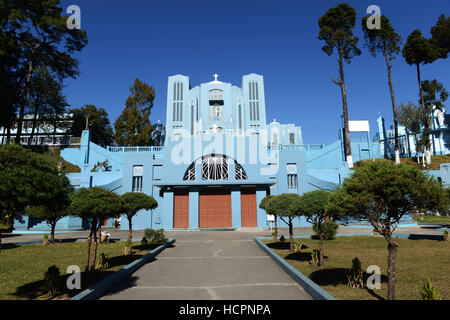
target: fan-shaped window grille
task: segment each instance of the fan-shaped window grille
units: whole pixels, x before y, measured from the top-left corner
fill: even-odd
[[[235,160],[223,155],[211,155],[202,157],[202,180],[228,180],[229,174],[229,165],[230,161],[234,161],[235,167],[234,172],[235,180],[246,180],[248,179],[245,171],[241,165],[236,162]],[[195,162],[189,166],[184,175],[183,180],[195,180],[196,171],[195,170]]]
[[[247,180],[247,176],[246,173],[240,164],[238,164],[235,160],[235,180]]]
[[[213,155],[209,156],[203,157],[202,162],[202,180],[228,180],[228,160],[226,156],[220,155]]]
[[[196,174],[195,167],[195,162],[189,166],[184,175],[183,180],[195,180],[195,172]]]

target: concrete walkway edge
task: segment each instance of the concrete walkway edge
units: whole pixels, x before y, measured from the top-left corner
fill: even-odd
[[[270,239],[270,237],[255,237],[254,239],[261,249],[269,255],[277,264],[297,282],[300,286],[304,288],[307,293],[311,295],[314,299],[319,300],[336,300],[336,298],[334,297],[295,268],[274,252],[266,245],[260,240]]]
[[[147,254],[142,257],[137,259],[116,272],[97,283],[90,288],[83,291],[77,295],[71,298],[70,300],[95,300],[100,298],[106,294],[112,288],[147,263],[165,249],[170,246],[175,242],[175,238],[171,238],[164,244],[154,249]]]

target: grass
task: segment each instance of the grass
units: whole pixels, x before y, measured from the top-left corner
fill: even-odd
[[[425,170],[439,170],[440,168],[440,164],[443,163],[450,163],[450,154],[446,155],[432,155],[431,158],[431,165],[424,168],[422,164],[423,163],[418,164],[417,161],[416,157],[405,158],[401,158],[401,163],[405,164],[409,164],[415,166],[420,169]],[[369,161],[372,161],[372,159],[364,159],[366,160],[357,161],[354,166],[357,167]],[[388,159],[384,159],[382,160],[389,161],[393,161],[395,160]],[[422,161],[421,159],[420,157],[420,161]]]
[[[420,218],[416,217],[415,216],[414,220],[421,223],[432,223],[446,225],[450,225],[450,216],[424,216],[422,221]]]
[[[318,240],[308,239],[297,239],[304,245],[300,253],[289,253],[289,242],[278,242],[264,241],[268,246],[301,272],[338,299],[345,300],[380,300],[387,299],[387,259],[388,253],[386,240],[382,237],[360,236],[352,236],[350,237],[338,237],[334,240],[326,241],[324,247],[324,267],[321,269],[310,264],[312,249],[318,248]],[[396,240],[399,244],[396,265],[396,299],[409,300],[415,300],[420,299],[420,289],[429,277],[433,285],[441,295],[441,299],[450,299],[450,274],[448,270],[450,243],[437,240],[413,240],[400,238]],[[347,285],[346,271],[351,268],[352,260],[356,257],[360,258],[364,272],[369,265],[378,265],[381,270],[382,278],[381,289],[372,291],[366,288],[354,289]]]
[[[99,244],[97,262],[101,252],[108,256],[108,268],[103,270],[99,270],[86,274],[83,272],[85,263],[86,247],[86,243],[58,243],[51,246],[35,245],[25,245],[17,247],[5,247],[0,250],[0,300],[19,299],[50,299],[46,292],[44,282],[44,274],[50,266],[55,265],[59,268],[61,276],[59,280],[59,286],[61,290],[56,299],[67,299],[90,287],[95,283],[99,281],[145,254],[159,245],[152,244],[143,249],[141,246],[133,246],[134,254],[129,256],[122,255],[124,252],[125,242],[106,243]],[[68,266],[75,265],[79,266],[82,272],[81,278],[82,286],[82,290],[68,290],[65,285],[67,277],[66,272]],[[91,246],[91,257],[93,252]]]

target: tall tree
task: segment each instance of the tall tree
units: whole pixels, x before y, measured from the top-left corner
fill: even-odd
[[[38,67],[33,74],[30,84],[30,93],[28,96],[26,109],[31,116],[32,114],[32,124],[30,136],[28,140],[28,145],[31,144],[37,128],[40,124],[45,124],[52,128],[54,137],[58,126],[63,127],[60,120],[66,111],[66,107],[68,106],[66,99],[62,92],[62,85],[61,81],[51,74],[47,68],[43,67]]]
[[[440,110],[444,110],[445,106],[444,107],[444,103],[448,98],[449,94],[443,85],[435,79],[431,81],[427,80],[422,82],[422,86],[424,93],[424,101],[427,108],[431,109],[435,107]]]
[[[432,39],[435,43],[435,44],[440,50],[441,58],[446,59],[450,51],[450,17],[446,17],[443,13],[438,19],[437,24],[431,28]]]
[[[347,4],[341,4],[328,10],[318,21],[320,29],[318,39],[325,41],[326,45],[321,48],[330,57],[336,49],[338,56],[339,78],[331,80],[341,89],[344,124],[344,138],[346,161],[351,169],[353,166],[348,120],[348,113],[347,98],[344,74],[344,61],[348,64],[354,56],[358,56],[362,53],[357,47],[358,37],[354,36],[352,30],[355,26],[356,18],[356,10]]]
[[[398,244],[393,234],[401,218],[408,214],[412,215],[426,211],[434,211],[446,209],[448,202],[446,193],[438,181],[433,177],[413,166],[404,164],[395,164],[384,159],[379,159],[356,168],[353,174],[345,180],[341,187],[335,190],[332,195],[328,209],[331,212],[336,212],[342,215],[352,216],[363,221],[367,221],[384,237],[388,244],[388,299],[392,301],[395,297],[395,267]]]
[[[401,50],[400,46],[401,44],[401,38],[394,30],[388,18],[383,15],[380,20],[381,24],[381,29],[368,29],[367,24],[368,17],[364,17],[362,20],[362,27],[366,41],[366,45],[374,58],[377,54],[381,54],[384,56],[386,64],[388,77],[388,83],[390,91],[393,112],[394,122],[395,153],[395,161],[398,165],[400,163],[400,159],[398,129],[398,122],[394,92],[392,81],[391,70],[392,67],[391,62]]]
[[[12,222],[17,213],[24,212],[25,208],[29,206],[38,206],[47,205],[57,198],[61,198],[66,190],[68,181],[61,177],[57,169],[57,163],[46,156],[32,152],[18,145],[11,144],[0,146],[0,219],[5,218]]]
[[[398,117],[399,122],[405,127],[407,131],[413,135],[415,145],[417,162],[419,163],[419,158],[418,153],[423,151],[422,139],[420,138],[422,127],[425,117],[423,113],[423,109],[419,106],[410,101],[408,104],[401,103],[399,110]],[[422,164],[425,166],[425,163]]]
[[[120,116],[116,120],[114,125],[115,129],[115,133],[114,137],[117,144],[123,146],[146,146],[153,145],[151,135],[153,128],[149,119],[155,96],[155,89],[152,87],[136,78],[133,85],[130,89],[131,94],[127,99],[125,103],[125,108]]]
[[[123,210],[123,203],[119,195],[106,189],[99,187],[94,187],[90,188],[81,188],[71,196],[71,204],[69,210],[70,214],[76,215],[88,221],[90,225],[90,233],[87,240],[87,245],[85,271],[94,270],[96,261],[98,242],[98,236],[97,234],[104,219],[112,217],[119,217]],[[90,255],[92,236],[94,241],[93,254],[90,264]]]
[[[82,135],[82,131],[86,129],[86,122],[88,123],[88,127],[90,131],[91,135],[91,141],[99,145],[104,147],[113,144],[113,130],[109,120],[107,112],[102,108],[98,108],[93,105],[86,105],[82,107],[70,110],[73,115],[73,122],[71,130],[72,135],[78,137]]]
[[[74,58],[72,54],[83,49],[87,43],[86,32],[81,30],[67,28],[67,17],[62,15],[63,10],[59,5],[59,0],[42,1],[38,0],[19,1],[13,0],[1,0],[1,9],[0,28],[2,35],[0,43],[0,54],[14,54],[14,63],[9,69],[14,71],[17,83],[14,101],[19,105],[17,133],[15,139],[16,143],[20,143],[21,134],[27,98],[30,93],[30,83],[35,69],[40,66],[45,66],[60,79],[74,77],[79,73],[78,66],[78,60]]]
[[[129,233],[128,240],[131,245],[132,241],[132,218],[136,215],[138,211],[143,210],[141,209],[150,210],[156,208],[158,205],[157,201],[154,198],[143,193],[133,192],[127,192],[121,196],[123,203],[123,213],[127,217],[129,224]]]
[[[441,53],[430,39],[424,38],[419,30],[414,30],[408,37],[407,41],[402,51],[403,56],[407,64],[416,66],[419,89],[420,102],[425,116],[428,118],[432,111],[425,104],[422,85],[420,69],[420,65],[431,63],[440,57],[441,57]],[[429,138],[430,130],[429,121],[424,121],[424,130],[423,135],[426,151],[426,161],[429,166],[431,163],[431,143]]]

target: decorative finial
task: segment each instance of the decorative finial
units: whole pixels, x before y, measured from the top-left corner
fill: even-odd
[[[86,120],[86,126],[85,130],[89,130],[89,115],[87,115]]]

